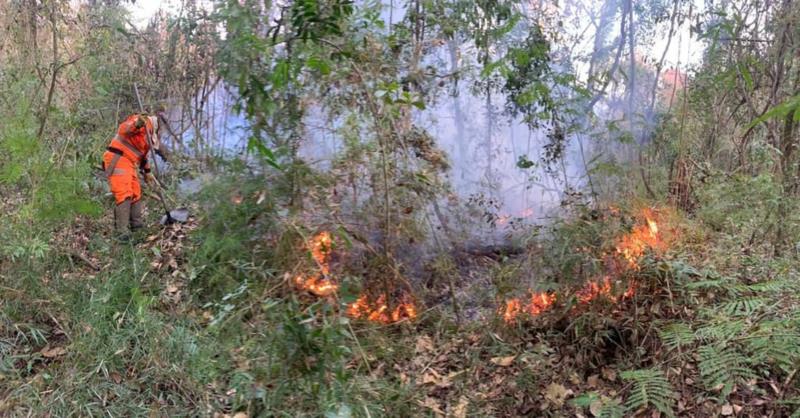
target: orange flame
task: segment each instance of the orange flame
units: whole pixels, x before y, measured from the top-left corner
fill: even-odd
[[[328,296],[334,293],[338,290],[338,285],[326,276],[330,274],[329,260],[332,249],[332,239],[329,232],[323,231],[312,238],[307,244],[313,258],[319,267],[320,272],[317,276],[307,277],[301,274],[295,277],[294,282],[299,289],[307,291],[317,296],[323,297]]]
[[[628,299],[633,297],[635,293],[636,287],[636,282],[632,280],[629,284],[628,288],[622,295],[623,299]]]
[[[505,302],[505,309],[503,312],[503,318],[505,322],[510,323],[515,322],[516,318],[521,311],[521,305],[520,300],[515,298],[516,299],[510,299]]]
[[[532,316],[536,316],[544,312],[550,308],[554,304],[556,300],[556,294],[540,293],[533,293],[530,298],[530,302],[528,306],[527,312]]]
[[[583,288],[576,292],[576,296],[579,302],[586,304],[601,296],[605,297],[615,303],[617,298],[611,292],[611,279],[607,276],[602,279],[603,280],[590,281],[585,284]]]
[[[312,258],[317,262],[320,267],[322,274],[325,275],[329,274],[329,267],[328,263],[330,254],[332,249],[332,239],[330,233],[326,231],[323,231],[315,236],[309,243],[309,248],[312,254]]]
[[[365,319],[372,322],[377,322],[387,324],[398,322],[402,320],[414,320],[417,316],[416,307],[406,298],[391,311],[383,294],[372,304],[367,295],[362,294],[356,301],[348,305],[346,312],[348,316],[358,319]]]
[[[639,262],[647,250],[664,250],[667,246],[667,241],[659,227],[658,220],[658,213],[654,210],[648,208],[643,211],[642,216],[645,222],[634,227],[631,232],[621,237],[616,246],[616,253],[621,256],[625,267],[635,270],[640,270]],[[635,294],[637,286],[636,282],[632,280],[628,282],[628,286],[622,294],[612,292],[612,280],[610,275],[586,282],[583,287],[575,292],[575,296],[580,304],[587,304],[599,298],[603,298],[613,303],[632,298]],[[524,306],[519,299],[508,299],[498,312],[506,323],[513,323],[521,313],[525,312],[532,316],[536,316],[549,309],[556,301],[556,294],[540,293],[532,293],[528,305]],[[609,205],[609,210],[612,214],[619,215],[620,209]],[[581,248],[576,251],[592,252],[590,248]]]
[[[646,225],[639,225],[635,227],[632,232],[622,237],[616,248],[616,252],[623,257],[629,268],[636,270],[640,269],[639,261],[644,254],[648,249],[659,249],[663,247],[663,240],[659,232],[659,227],[655,219],[655,213],[649,209],[644,210],[644,217],[646,221]]]
[[[556,295],[551,293],[534,293],[530,296],[528,305],[523,308],[521,301],[516,298],[506,300],[504,309],[501,309],[503,320],[507,323],[513,323],[516,319],[518,315],[524,311],[528,314],[533,317],[537,316],[550,309],[556,301]]]
[[[338,290],[338,285],[322,277],[304,277],[302,274],[295,277],[295,283],[301,290],[305,290],[317,296],[323,297],[328,296],[334,293]]]

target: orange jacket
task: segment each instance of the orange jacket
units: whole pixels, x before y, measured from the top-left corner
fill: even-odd
[[[117,134],[112,140],[109,146],[109,150],[116,152],[121,151],[123,157],[127,159],[136,166],[140,167],[145,173],[149,173],[150,169],[147,157],[150,147],[147,140],[147,132],[153,133],[153,127],[149,118],[145,118],[146,124],[141,128],[136,128],[135,123],[139,116],[138,113],[130,116],[120,124]]]

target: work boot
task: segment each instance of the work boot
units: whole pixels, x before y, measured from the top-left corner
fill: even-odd
[[[130,199],[126,199],[121,203],[117,204],[114,209],[115,225],[115,231],[119,240],[125,242],[130,238],[129,223],[131,215],[131,203]]]
[[[130,211],[130,226],[132,231],[140,229],[144,226],[143,219],[143,204],[141,200],[137,200],[131,204]]]

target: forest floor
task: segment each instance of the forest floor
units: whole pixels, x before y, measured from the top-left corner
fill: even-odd
[[[639,215],[612,209],[587,217],[576,216],[553,228],[583,257],[579,263],[568,257],[556,260],[577,272],[594,262],[595,279],[576,281],[550,270],[551,285],[527,306],[520,278],[533,273],[542,259],[553,258],[559,234],[528,243],[521,254],[496,257],[465,257],[464,266],[441,267],[441,259],[426,266],[425,276],[410,279],[416,289],[413,313],[374,322],[348,313],[364,283],[355,278],[374,270],[358,243],[345,245],[341,234],[332,235],[330,277],[336,277],[338,292],[322,294],[298,287],[292,273],[314,270],[314,248],[304,249],[301,240],[255,226],[261,222],[241,210],[259,211],[255,194],[249,210],[235,199],[217,204],[210,216],[193,218],[186,224],[150,228],[133,244],[118,244],[111,239],[109,219],[83,219],[58,232],[48,244],[56,258],[30,261],[30,272],[4,278],[2,327],[0,331],[0,414],[49,416],[92,415],[127,416],[543,416],[789,416],[797,409],[798,309],[799,266],[792,257],[774,257],[768,245],[741,247],[742,237],[707,227],[702,222],[664,210],[657,243],[633,241],[636,266],[630,266],[618,249],[638,231],[645,234]],[[281,264],[271,259],[286,242],[299,261]],[[517,308],[509,294],[524,298]],[[232,210],[246,221],[231,221]],[[157,211],[149,210],[154,224]]]

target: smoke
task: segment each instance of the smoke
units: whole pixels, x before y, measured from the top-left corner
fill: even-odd
[[[472,207],[485,225],[476,228],[476,235],[498,237],[514,220],[529,223],[545,223],[575,191],[584,191],[584,201],[591,200],[591,192],[602,193],[602,185],[591,183],[591,170],[597,162],[633,160],[636,146],[648,140],[657,121],[657,113],[648,106],[654,74],[653,66],[638,52],[642,49],[637,43],[632,56],[628,37],[638,23],[636,13],[632,26],[623,0],[608,0],[601,2],[567,2],[560,7],[547,9],[551,20],[536,17],[545,13],[541,2],[522,8],[527,16],[516,30],[518,38],[527,33],[524,26],[533,22],[552,26],[557,19],[563,26],[549,28],[551,34],[560,29],[564,34],[551,38],[551,68],[555,73],[576,75],[575,85],[589,92],[587,97],[566,86],[552,86],[552,90],[564,107],[566,138],[563,158],[550,168],[542,163],[551,125],[545,121],[540,128],[533,129],[519,118],[510,118],[503,111],[508,98],[494,88],[488,96],[484,90],[473,88],[480,70],[474,61],[477,51],[470,41],[458,38],[444,42],[419,65],[443,74],[463,72],[458,82],[439,89],[438,95],[430,98],[427,109],[414,112],[413,123],[427,131],[446,154],[451,167],[445,176],[460,204],[447,206],[454,210]],[[313,168],[329,170],[344,148],[346,139],[340,134],[343,121],[329,118],[324,109],[313,108],[304,121],[306,133],[300,154]],[[187,136],[195,138],[191,143],[194,147],[212,145],[228,150],[241,150],[246,142],[247,132],[241,119],[220,108],[205,111],[212,116],[214,129],[203,136],[203,144],[198,144],[199,133],[189,128]],[[404,18],[405,10],[398,2],[384,2],[383,20],[396,23]],[[220,97],[213,106],[231,106],[221,87]]]

